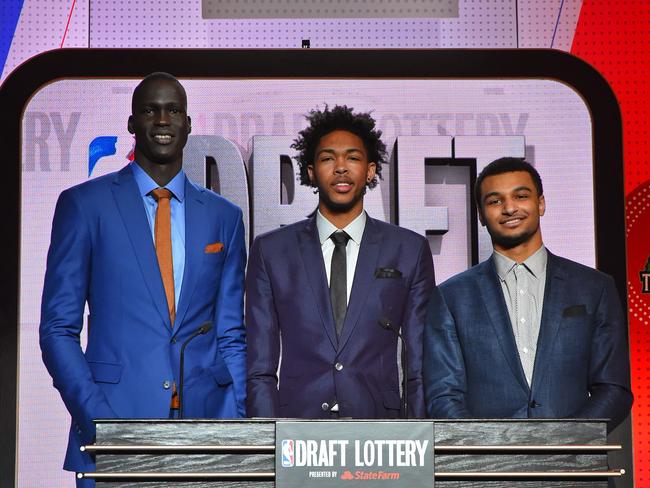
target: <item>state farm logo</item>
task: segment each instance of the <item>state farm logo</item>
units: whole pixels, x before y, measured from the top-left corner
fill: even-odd
[[[295,461],[294,452],[295,454],[294,447],[294,440],[282,440],[282,467],[293,467]]]
[[[340,479],[343,480],[398,480],[400,477],[400,472],[369,471],[364,471],[358,470],[354,472],[354,475],[351,471],[347,470],[341,474]]]

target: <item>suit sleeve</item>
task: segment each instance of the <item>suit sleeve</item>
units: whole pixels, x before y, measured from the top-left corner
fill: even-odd
[[[589,385],[590,395],[586,403],[574,416],[580,418],[610,418],[609,428],[612,428],[619,424],[629,413],[633,400],[630,385],[630,368],[627,335],[627,328],[624,320],[619,298],[612,278],[607,277],[597,308],[594,313],[594,331],[592,337],[589,371]]]
[[[465,365],[463,356],[457,334],[455,321],[446,303],[443,295],[439,287],[434,287],[428,306],[424,338],[423,374],[426,406],[428,417],[446,419],[473,418],[467,408],[465,399],[467,388]]]
[[[217,330],[218,349],[227,366],[232,378],[237,407],[237,413],[239,417],[246,417],[246,332],[243,321],[244,276],[246,263],[246,254],[243,223],[241,210],[238,210],[229,242],[227,244],[228,253],[223,266],[214,320]]]
[[[404,337],[406,342],[409,361],[408,367],[409,371],[408,387],[409,397],[409,418],[425,418],[425,408],[422,375],[422,355],[423,351],[422,340],[428,300],[431,290],[435,283],[433,262],[427,239],[422,239],[413,280],[411,284],[407,300],[403,322]]]
[[[103,392],[94,382],[91,371],[80,346],[80,335],[83,325],[83,316],[88,293],[91,264],[91,242],[88,224],[72,189],[62,193],[58,200],[54,217],[41,306],[41,321],[39,331],[43,361],[73,420],[73,427],[85,443],[92,442],[95,434],[94,418],[116,418]]]
[[[279,417],[279,404],[277,372],[280,358],[280,334],[271,285],[264,258],[260,239],[256,239],[251,250],[246,282],[246,320],[249,339],[247,392],[248,390],[248,416],[253,417]]]

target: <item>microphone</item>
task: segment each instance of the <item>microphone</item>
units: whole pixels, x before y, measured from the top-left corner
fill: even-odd
[[[190,336],[182,345],[180,353],[180,373],[178,394],[179,406],[179,418],[182,419],[183,417],[183,399],[184,377],[184,354],[186,346],[195,338],[200,335],[203,335],[210,331],[213,327],[212,321],[206,321],[194,332]]]
[[[408,407],[408,356],[406,343],[403,336],[400,332],[399,327],[396,327],[387,317],[383,317],[378,320],[379,325],[384,329],[391,331],[396,334],[401,341],[402,371],[402,418],[407,419],[409,418]]]

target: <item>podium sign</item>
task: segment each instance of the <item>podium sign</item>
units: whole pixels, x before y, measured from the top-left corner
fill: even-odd
[[[343,421],[307,422],[301,421],[276,421],[276,488],[302,488],[306,486],[319,488],[340,487],[343,481],[345,487],[405,487],[412,488],[433,486],[434,479],[433,456],[433,422]]]

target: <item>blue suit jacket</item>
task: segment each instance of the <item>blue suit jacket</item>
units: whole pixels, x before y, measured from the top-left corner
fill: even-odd
[[[179,378],[179,354],[182,343],[205,321],[213,321],[214,328],[206,334],[195,338],[185,349],[184,413],[186,417],[237,417],[245,414],[245,331],[243,327],[243,278],[245,263],[245,249],[241,211],[223,198],[186,180],[185,198],[186,240],[185,273],[175,321],[172,328],[154,246],[141,197],[129,166],[118,172],[89,181],[65,191],[60,195],[55,211],[42,302],[40,341],[44,362],[72,417],[72,424],[65,468],[72,470],[92,469],[92,459],[78,450],[79,445],[92,442],[95,434],[93,418],[168,418],[172,391],[169,385]],[[87,349],[82,351],[79,339],[86,301],[90,312]],[[222,252],[205,253],[206,244],[223,243]]]
[[[409,353],[409,397],[412,416],[423,417],[424,407],[421,374],[422,334],[428,296],[434,283],[432,256],[426,239],[408,230],[368,218],[361,243],[347,312],[341,337],[337,337],[315,217],[259,236],[252,245],[247,274],[246,320],[248,337],[248,416],[269,417],[330,418],[330,413],[323,410],[322,404],[338,399],[340,416],[358,418],[390,418],[399,416],[400,406],[396,334],[381,328],[377,321],[384,316],[403,329]],[[402,274],[398,277],[377,277],[378,268],[393,268]],[[281,356],[279,383],[276,375]]]
[[[612,278],[595,270],[549,253],[542,315],[532,385],[528,386],[519,357],[504,297],[492,258],[448,280],[433,291],[428,311],[424,345],[424,380],[428,416],[435,418],[610,418],[613,426],[625,418],[632,404],[627,338],[627,333],[618,296]]]

